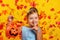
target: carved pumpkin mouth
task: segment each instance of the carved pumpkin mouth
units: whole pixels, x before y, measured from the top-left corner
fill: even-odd
[[[17,36],[18,34],[18,29],[11,28],[11,30],[9,32],[10,35],[13,36]]]
[[[9,32],[11,36],[17,36],[18,34],[19,33],[14,34],[13,32],[12,34],[10,30]]]

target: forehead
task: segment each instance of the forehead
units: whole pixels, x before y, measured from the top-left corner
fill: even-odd
[[[37,13],[33,13],[29,15],[29,17],[33,17],[31,16],[35,17],[39,15]]]

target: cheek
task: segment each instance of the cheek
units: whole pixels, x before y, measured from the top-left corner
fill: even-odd
[[[38,22],[38,19],[35,21]]]
[[[29,20],[29,23],[32,23],[33,21],[34,20]]]
[[[36,19],[34,20],[35,24],[38,24],[38,19]]]
[[[32,22],[33,24],[33,20],[29,20],[30,25]]]
[[[37,24],[39,20],[36,20],[36,22]]]
[[[35,21],[38,21],[38,18],[36,18]]]

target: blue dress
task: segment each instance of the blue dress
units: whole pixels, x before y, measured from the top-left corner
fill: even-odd
[[[32,30],[32,29],[25,26],[23,26],[22,29],[22,40],[36,40],[36,35],[35,30]]]

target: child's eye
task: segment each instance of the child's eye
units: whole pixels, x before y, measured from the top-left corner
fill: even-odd
[[[37,19],[37,17],[34,18]]]
[[[29,18],[32,19],[34,18]]]

